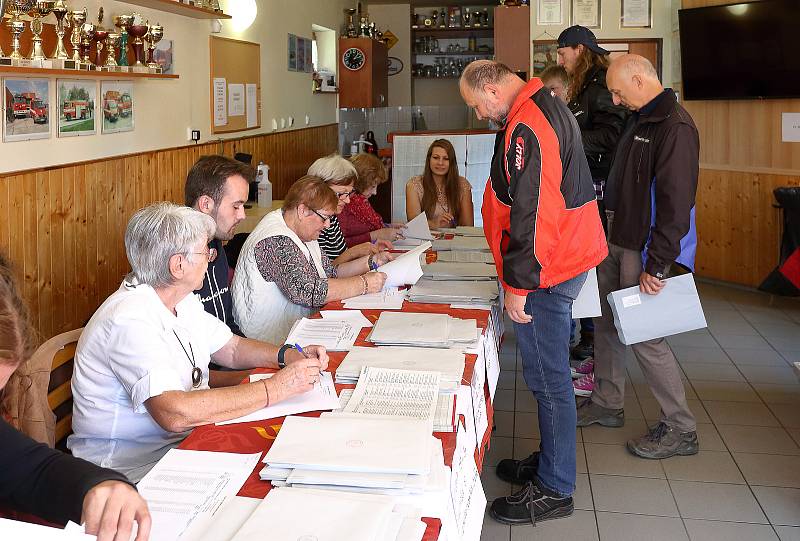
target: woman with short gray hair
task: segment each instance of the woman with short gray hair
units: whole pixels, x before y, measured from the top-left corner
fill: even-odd
[[[217,256],[207,243],[214,238],[214,219],[190,208],[167,203],[156,203],[133,214],[125,234],[126,251],[132,270],[118,290],[104,302],[85,327],[76,350],[72,386],[74,401],[72,426],[74,431],[67,443],[74,455],[123,473],[136,483],[171,448],[176,446],[195,426],[233,419],[313,388],[329,361],[323,346],[304,347],[305,357],[301,352],[233,335],[227,325],[205,311],[193,291],[201,285],[209,262]],[[210,361],[236,370],[261,367],[282,368],[271,379],[219,389],[208,389],[208,365]]]

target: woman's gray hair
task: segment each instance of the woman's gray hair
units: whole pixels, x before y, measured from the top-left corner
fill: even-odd
[[[353,183],[357,176],[357,171],[350,161],[335,153],[330,155],[316,160],[309,168],[307,174],[321,179],[327,183],[337,185],[345,185]]]
[[[213,218],[191,208],[167,202],[159,202],[139,210],[131,218],[126,228],[125,239],[126,253],[134,275],[140,283],[147,284],[154,288],[166,287],[174,283],[174,277],[170,271],[169,262],[172,255],[182,254],[193,262],[193,252],[198,242],[213,240],[216,227]]]

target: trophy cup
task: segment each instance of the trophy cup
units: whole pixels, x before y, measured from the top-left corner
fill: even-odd
[[[0,46],[0,65],[10,65],[11,61],[5,54]],[[2,25],[2,21],[5,10],[6,4],[6,0],[0,0],[0,28]]]
[[[55,0],[37,0],[30,12],[32,18],[30,24],[31,31],[33,35],[32,42],[32,49],[30,57],[33,66],[40,67],[45,67],[46,56],[42,46],[42,39],[41,34],[44,28],[42,22],[42,18],[50,14],[55,6]]]
[[[81,55],[81,29],[87,18],[87,12],[85,8],[82,10],[74,10],[69,12],[68,16],[72,29],[70,39],[71,46],[73,51],[72,56],[72,60],[76,63],[76,67],[81,68],[80,64],[82,63]]]
[[[96,65],[91,61],[90,56],[91,48],[94,38],[96,30],[96,26],[94,23],[86,22],[81,27],[81,40],[82,68],[92,71],[96,70]]]
[[[134,23],[128,27],[128,34],[134,38],[132,45],[134,51],[135,59],[133,66],[133,71],[138,72],[145,72],[148,70],[142,61],[144,58],[144,43],[142,39],[149,31],[149,26],[146,24],[142,24],[142,20],[141,15],[134,14]]]
[[[31,63],[26,59],[24,59],[20,52],[20,37],[25,29],[25,23],[20,17],[24,14],[32,10],[35,4],[35,0],[11,0],[10,5],[10,11],[12,16],[9,22],[9,26],[12,36],[12,50],[10,57],[12,65],[23,65],[27,66]]]
[[[471,23],[472,15],[468,7],[465,10],[463,14],[463,25],[466,29],[467,28],[471,27]]]
[[[432,11],[431,20],[431,27],[438,27],[438,20],[439,14],[438,10],[434,10]]]
[[[348,17],[345,33],[348,38],[353,38],[358,37],[358,32],[355,25],[354,20],[354,16],[356,12],[356,8],[349,8],[344,10]]]
[[[69,12],[64,0],[56,0],[52,11],[57,21],[56,27],[57,41],[56,47],[53,53],[53,67],[63,69],[73,69],[76,67],[75,62],[69,60],[69,55],[64,43],[64,39],[66,31],[67,16]]]
[[[121,40],[121,34],[114,32],[109,32],[106,38],[105,42],[107,54],[104,64],[103,71],[118,71],[118,63],[116,59],[117,49]]]
[[[133,23],[134,18],[133,15],[127,14],[114,16],[114,24],[119,30],[119,34],[120,38],[118,47],[120,51],[118,66],[122,69],[119,71],[128,71],[128,58],[127,54],[128,44],[128,29]]]
[[[102,58],[102,53],[105,41],[108,36],[109,31],[102,27],[102,23],[104,16],[104,8],[100,6],[98,14],[98,22],[95,28],[95,32],[92,40],[96,48],[95,65],[102,70],[104,65]]]
[[[157,43],[163,38],[163,26],[157,23],[157,24],[149,26],[149,30],[145,38],[148,45],[147,66],[152,73],[161,73],[162,69],[160,65],[155,61],[154,54]]]

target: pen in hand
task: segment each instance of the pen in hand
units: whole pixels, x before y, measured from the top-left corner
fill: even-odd
[[[300,347],[299,343],[295,343],[294,346],[303,356],[303,357],[308,358],[308,357],[301,346]],[[319,372],[320,376],[322,375],[322,371],[320,370]]]

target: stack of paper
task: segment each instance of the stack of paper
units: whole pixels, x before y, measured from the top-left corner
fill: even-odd
[[[440,390],[437,400],[436,408],[433,420],[433,432],[454,432],[456,423],[456,398],[455,393],[445,394]],[[352,397],[354,389],[343,389],[339,395],[341,409],[323,413],[322,415],[344,416],[353,415],[343,411]]]
[[[420,519],[420,511],[413,507],[396,504],[393,497],[368,494],[360,494],[338,491],[327,491],[291,487],[271,490],[231,541],[260,541],[266,538],[278,540],[373,541],[420,541],[424,535],[425,525]]]
[[[426,240],[423,244],[399,256],[393,260],[379,267],[378,272],[386,273],[385,289],[394,288],[408,284],[414,284],[423,275],[420,262],[420,257],[424,257],[424,252],[431,247],[431,243]]]
[[[439,251],[437,254],[437,261],[446,262],[462,262],[485,263],[493,264],[494,262],[491,252],[481,251]]]
[[[406,294],[404,290],[394,289],[388,289],[383,291],[375,293],[362,295],[342,300],[343,304],[346,309],[369,309],[392,310],[398,310],[402,309]]]
[[[360,310],[321,310],[320,313],[323,319],[337,321],[345,321],[351,324],[354,328],[373,327],[372,323],[363,314]]]
[[[488,251],[489,247],[485,238],[481,237],[475,237],[457,236],[450,240],[435,240],[433,243],[433,250],[437,252],[442,251],[456,250],[459,251]]]
[[[303,318],[295,322],[284,343],[293,345],[298,344],[302,347],[310,345],[322,345],[329,351],[346,351],[354,344],[361,327],[353,325],[347,321],[328,319],[313,319]]]
[[[434,280],[495,280],[497,277],[497,271],[494,265],[482,263],[452,262],[444,262],[437,261],[423,266],[423,277]]]
[[[439,231],[456,235],[457,236],[480,237],[484,237],[484,230],[482,227],[466,226],[458,226],[455,228],[439,228]]]
[[[363,367],[355,390],[343,412],[348,413],[395,417],[433,421],[436,409],[441,376],[439,372],[391,369],[371,367]]]
[[[485,305],[490,304],[498,298],[499,292],[497,281],[446,281],[422,279],[409,290],[408,299],[412,302],[446,304],[473,305]]]
[[[379,345],[430,347],[439,348],[470,345],[476,342],[479,336],[476,320],[472,319],[464,320],[444,314],[414,313],[397,312],[382,312],[367,339]]]
[[[354,346],[347,354],[335,373],[336,383],[345,384],[355,384],[358,380],[364,366],[372,367],[414,370],[437,371],[440,375],[440,393],[455,393],[462,379],[465,363],[465,354],[456,350],[444,349],[403,347],[362,347]]]

